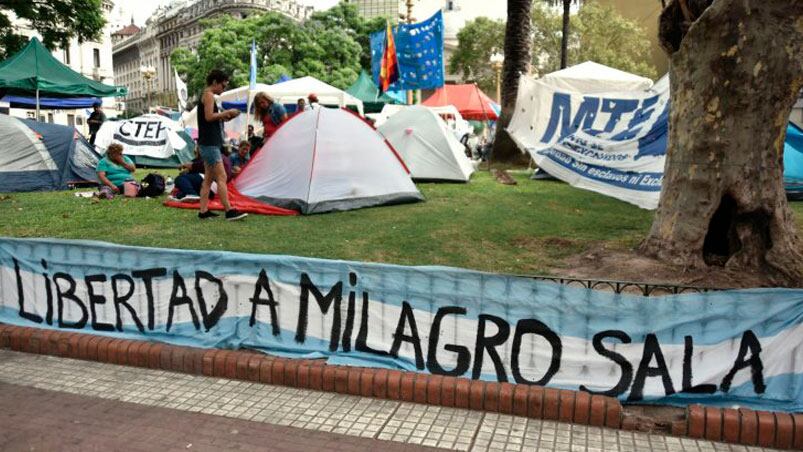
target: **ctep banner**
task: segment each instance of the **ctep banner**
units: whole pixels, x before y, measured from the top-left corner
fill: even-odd
[[[666,156],[669,103],[668,76],[657,82],[651,89],[646,91],[588,94],[573,92],[553,86],[543,81],[522,76],[517,102],[517,109],[508,128],[512,137],[523,151],[529,152],[538,166],[554,176],[572,185],[621,199],[646,209],[654,209],[658,206]]]
[[[104,152],[109,145],[115,142],[122,144],[126,155],[143,156],[159,159],[167,159],[172,157],[177,149],[183,149],[187,143],[175,132],[181,128],[175,122],[164,116],[155,114],[147,114],[134,118],[117,121],[107,121],[103,123],[96,136],[95,145]]]
[[[616,396],[623,401],[674,404],[700,403],[790,411],[803,410],[803,290],[757,289],[655,297],[620,295],[522,278],[443,267],[412,267],[270,255],[131,247],[98,242],[0,238],[0,321],[10,324],[67,330],[204,347],[249,348],[283,356],[325,358],[335,364],[384,367],[494,381],[542,385]]]

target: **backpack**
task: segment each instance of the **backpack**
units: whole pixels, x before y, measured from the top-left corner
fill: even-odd
[[[137,197],[157,197],[163,194],[166,186],[164,177],[158,174],[150,173],[141,181],[142,185]]]

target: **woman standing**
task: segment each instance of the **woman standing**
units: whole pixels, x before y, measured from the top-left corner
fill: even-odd
[[[261,92],[256,94],[254,98],[255,112],[255,116],[263,122],[263,139],[267,140],[278,128],[288,117],[287,113],[283,105],[279,102],[275,102],[273,98],[265,93]]]
[[[201,186],[199,219],[205,219],[218,216],[208,209],[209,196],[212,182],[216,182],[219,198],[226,212],[225,216],[226,220],[238,220],[248,215],[231,208],[227,193],[227,175],[222,161],[221,150],[223,143],[223,122],[231,120],[239,115],[239,111],[235,109],[220,111],[215,100],[214,96],[222,93],[228,85],[229,77],[223,72],[219,70],[212,70],[208,75],[206,81],[207,86],[203,92],[197,116],[198,126],[198,142],[200,155],[204,163],[204,180]]]

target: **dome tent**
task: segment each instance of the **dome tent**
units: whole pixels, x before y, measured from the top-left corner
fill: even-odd
[[[421,105],[408,107],[391,117],[377,129],[397,150],[408,167],[413,179],[467,182],[475,169],[465,154],[464,147],[453,135],[444,121],[434,111]]]
[[[20,119],[0,114],[0,188],[0,192],[20,192],[54,190],[63,190],[76,183],[98,183],[95,169],[100,157],[86,140],[71,127]]]
[[[423,199],[410,178],[408,170],[401,159],[383,137],[356,115],[343,109],[316,108],[297,115],[281,126],[232,184],[238,193],[280,207],[296,209],[305,214],[318,213],[382,205],[419,201]]]

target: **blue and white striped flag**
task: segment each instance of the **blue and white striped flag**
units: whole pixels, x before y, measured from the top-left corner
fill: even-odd
[[[249,88],[250,90],[254,90],[256,87],[257,62],[256,48],[254,40],[252,40],[250,55],[250,65]]]

